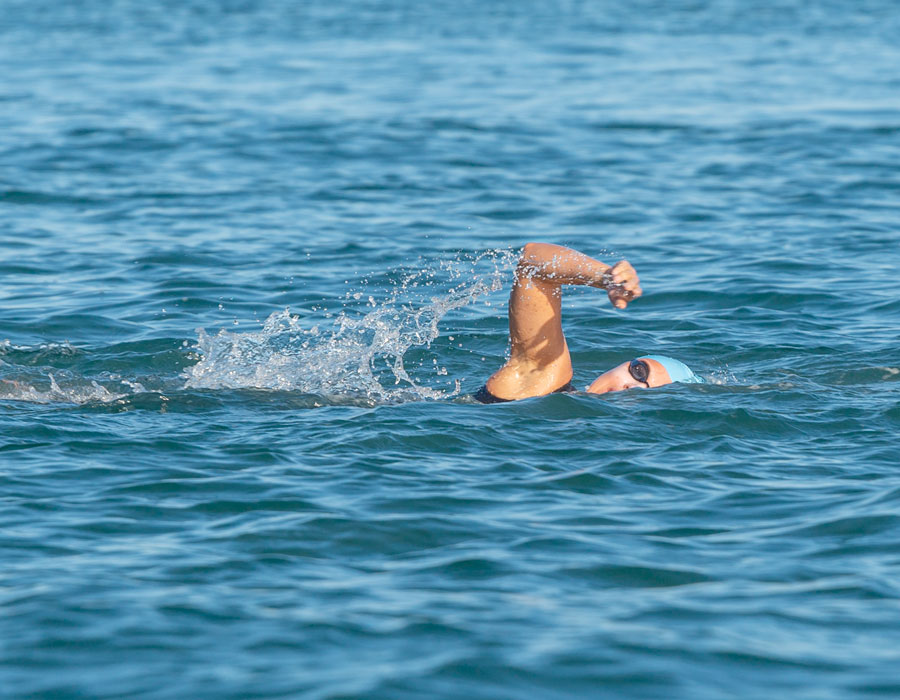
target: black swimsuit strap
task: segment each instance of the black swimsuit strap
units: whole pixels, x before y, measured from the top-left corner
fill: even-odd
[[[484,404],[501,403],[515,401],[513,400],[500,398],[492,394],[487,389],[485,384],[473,395],[474,399]],[[570,380],[566,384],[550,393],[569,393],[577,391],[577,390]]]
[[[473,395],[474,399],[484,404],[489,404],[507,402],[512,400],[503,399],[495,396],[488,391],[485,384]]]

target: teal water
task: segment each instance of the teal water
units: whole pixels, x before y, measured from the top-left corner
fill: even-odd
[[[0,18],[0,698],[547,698],[896,697],[900,692],[900,538],[898,218],[900,214],[900,14],[892,1],[466,2],[435,6],[403,0],[49,3],[7,0]],[[627,256],[640,273],[646,295],[621,313],[594,290],[567,291],[563,317],[580,387],[636,353],[666,353],[688,362],[708,382],[597,396],[578,393],[485,407],[467,398],[505,358],[507,294],[516,251],[530,239],[566,244],[610,261]]]

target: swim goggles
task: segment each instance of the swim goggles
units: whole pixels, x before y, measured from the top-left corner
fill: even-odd
[[[646,361],[638,359],[633,359],[629,364],[628,369],[631,376],[636,380],[645,384],[649,389],[649,380],[650,369],[648,364]]]

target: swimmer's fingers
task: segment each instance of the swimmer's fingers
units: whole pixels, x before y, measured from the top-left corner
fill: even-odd
[[[606,271],[604,275],[604,280],[608,288],[615,287],[621,287],[633,292],[639,285],[639,279],[637,274],[633,267],[626,261],[620,261]]]
[[[627,307],[628,302],[642,295],[639,278],[631,264],[624,260],[615,264],[607,273],[608,284],[607,289],[610,300],[616,308],[623,309]]]
[[[608,293],[609,298],[614,307],[621,309],[625,309],[629,301],[633,300],[633,294],[623,289],[615,289],[611,288]]]
[[[608,295],[611,302],[616,308],[622,309],[626,308],[628,303],[641,294],[642,290],[638,287],[634,289],[628,289],[622,285],[613,285],[608,290]]]

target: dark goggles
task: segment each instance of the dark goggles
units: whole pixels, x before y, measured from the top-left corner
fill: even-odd
[[[633,359],[629,364],[629,373],[634,379],[645,384],[649,389],[649,381],[650,367],[646,361],[638,359]]]

